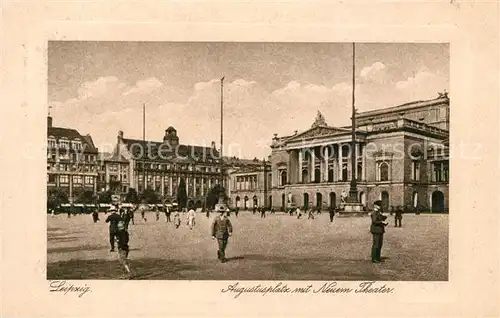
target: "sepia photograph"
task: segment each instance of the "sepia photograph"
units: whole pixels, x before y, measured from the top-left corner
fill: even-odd
[[[449,136],[450,132],[449,43],[362,43],[193,42],[48,41],[47,154],[47,280],[150,280],[449,281]]]

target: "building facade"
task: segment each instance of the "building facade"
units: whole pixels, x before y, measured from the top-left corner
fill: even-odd
[[[272,171],[272,200],[274,208],[284,208],[290,206],[314,206],[322,209],[339,206],[349,191],[353,168],[357,179],[359,199],[362,204],[371,210],[374,201],[381,200],[386,211],[395,206],[402,206],[409,209],[429,210],[435,212],[443,212],[448,210],[448,186],[449,166],[448,155],[449,99],[446,93],[440,94],[439,98],[427,101],[419,101],[398,106],[357,114],[356,149],[351,149],[351,127],[329,127],[320,112],[309,130],[289,136],[279,137],[275,135],[272,141],[271,167]],[[351,157],[356,154],[356,166],[352,166]]]
[[[237,207],[244,210],[260,206],[272,206],[272,197],[271,193],[272,183],[272,178],[271,165],[269,161],[257,160],[256,158],[252,160],[232,158],[224,159],[225,166],[227,166],[228,176],[228,186],[229,204],[233,207]]]
[[[54,127],[52,124],[52,117],[48,117],[47,140],[47,190],[49,194],[53,190],[59,190],[64,192],[68,198],[70,203],[77,201],[80,196],[85,192],[92,192],[94,196],[97,192],[98,172],[99,168],[98,159],[98,149],[96,148],[90,135],[81,135],[77,130],[69,128]]]
[[[177,132],[172,126],[166,130],[162,141],[147,141],[125,138],[123,132],[119,132],[115,151],[120,168],[118,177],[127,175],[127,186],[134,188],[140,193],[147,189],[153,189],[164,202],[176,202],[179,185],[182,179],[185,181],[188,200],[188,205],[199,207],[203,206],[204,200],[209,190],[214,186],[221,183],[224,179],[221,173],[219,152],[214,148],[216,143],[212,142],[212,147],[205,147],[180,144]]]

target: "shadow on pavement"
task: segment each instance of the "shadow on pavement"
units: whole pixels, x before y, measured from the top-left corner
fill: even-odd
[[[119,279],[124,275],[124,271],[122,267],[117,260],[73,260],[49,263],[47,267],[47,279],[50,280],[72,279],[76,280],[80,279],[91,280],[112,280]],[[139,259],[130,261],[131,268],[134,273],[134,279],[162,279],[166,280],[189,279],[183,276],[182,271],[192,271],[197,269],[196,266],[187,264],[174,260],[157,259],[153,258]]]
[[[77,252],[92,251],[105,249],[105,247],[94,245],[92,246],[82,246],[66,247],[50,248],[46,251],[49,253],[58,253]]]

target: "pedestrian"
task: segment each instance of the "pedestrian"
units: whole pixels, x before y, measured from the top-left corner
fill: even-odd
[[[98,213],[96,209],[94,209],[92,213],[93,222],[96,223],[98,222],[96,221],[99,221]]]
[[[217,255],[219,260],[223,263],[226,262],[225,254],[225,250],[227,246],[228,239],[232,234],[233,229],[231,223],[229,219],[225,214],[226,210],[224,206],[220,204],[218,211],[220,215],[216,217],[212,224],[211,231],[212,239],[217,239],[218,245]]]
[[[128,230],[128,227],[131,220],[132,219],[131,214],[131,210],[126,208],[125,207],[122,217],[124,224],[125,229]]]
[[[239,207],[236,207],[235,209],[235,213],[236,217],[238,217],[239,211]]]
[[[147,217],[146,219],[145,213],[147,208],[146,204],[142,204],[140,207],[141,217],[146,223],[147,221]]]
[[[135,225],[134,220],[134,216],[135,212],[137,209],[137,205],[133,205],[133,207],[129,209],[130,217],[130,221],[131,221],[133,225]]]
[[[195,224],[195,219],[196,215],[194,210],[192,208],[188,211],[187,216],[187,223],[191,231]]]
[[[155,208],[156,216],[156,221],[159,221],[160,216],[160,212],[158,207]]]
[[[122,221],[122,219],[118,213],[117,209],[113,206],[108,210],[112,214],[108,216],[105,222],[110,223],[109,226],[109,240],[111,247],[110,252],[114,252],[115,242],[115,237],[117,237],[118,227],[118,222]]]
[[[298,206],[296,210],[297,218],[298,219],[300,219],[302,215],[302,214],[301,210]]]
[[[206,217],[209,218],[210,216],[210,210],[208,207],[206,210]]]
[[[164,208],[165,218],[166,222],[171,222],[170,217],[171,212],[169,207],[166,204]]]
[[[253,208],[253,212],[254,216],[257,210],[257,208],[255,205]]]
[[[372,247],[371,256],[372,263],[381,263],[381,250],[383,243],[383,235],[385,232],[385,227],[388,224],[384,222],[387,217],[381,214],[381,203],[378,201],[375,202],[373,214],[372,212],[371,217],[372,222],[371,223],[370,232],[372,233],[373,241]]]
[[[333,206],[329,208],[329,212],[330,222],[334,222],[333,221],[335,214],[335,206],[334,208]]]
[[[314,209],[311,205],[309,209],[308,207],[308,220],[310,219],[314,219],[314,215],[313,213]]]
[[[118,247],[119,261],[125,269],[127,274],[126,278],[132,278],[132,275],[128,259],[129,251],[129,234],[126,227],[125,222],[119,221],[117,225],[117,230],[116,234]]]
[[[401,226],[402,228],[402,218],[403,210],[401,206],[398,206],[395,211],[395,227],[398,227],[398,223],[400,228]]]
[[[174,222],[173,222],[175,226],[176,229],[179,228],[179,227],[181,223],[179,211],[176,211],[174,215]]]
[[[293,208],[289,208],[289,211],[288,212],[290,216],[293,216],[294,210]]]
[[[261,218],[266,218],[266,211],[264,207],[260,207]]]

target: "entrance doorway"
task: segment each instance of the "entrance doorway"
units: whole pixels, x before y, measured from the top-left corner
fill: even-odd
[[[444,212],[444,194],[440,191],[434,191],[432,194],[431,200],[432,200],[431,204],[432,208],[431,212],[436,213],[440,213]]]
[[[303,196],[303,206],[306,210],[309,206],[309,197],[308,193],[304,193]]]

